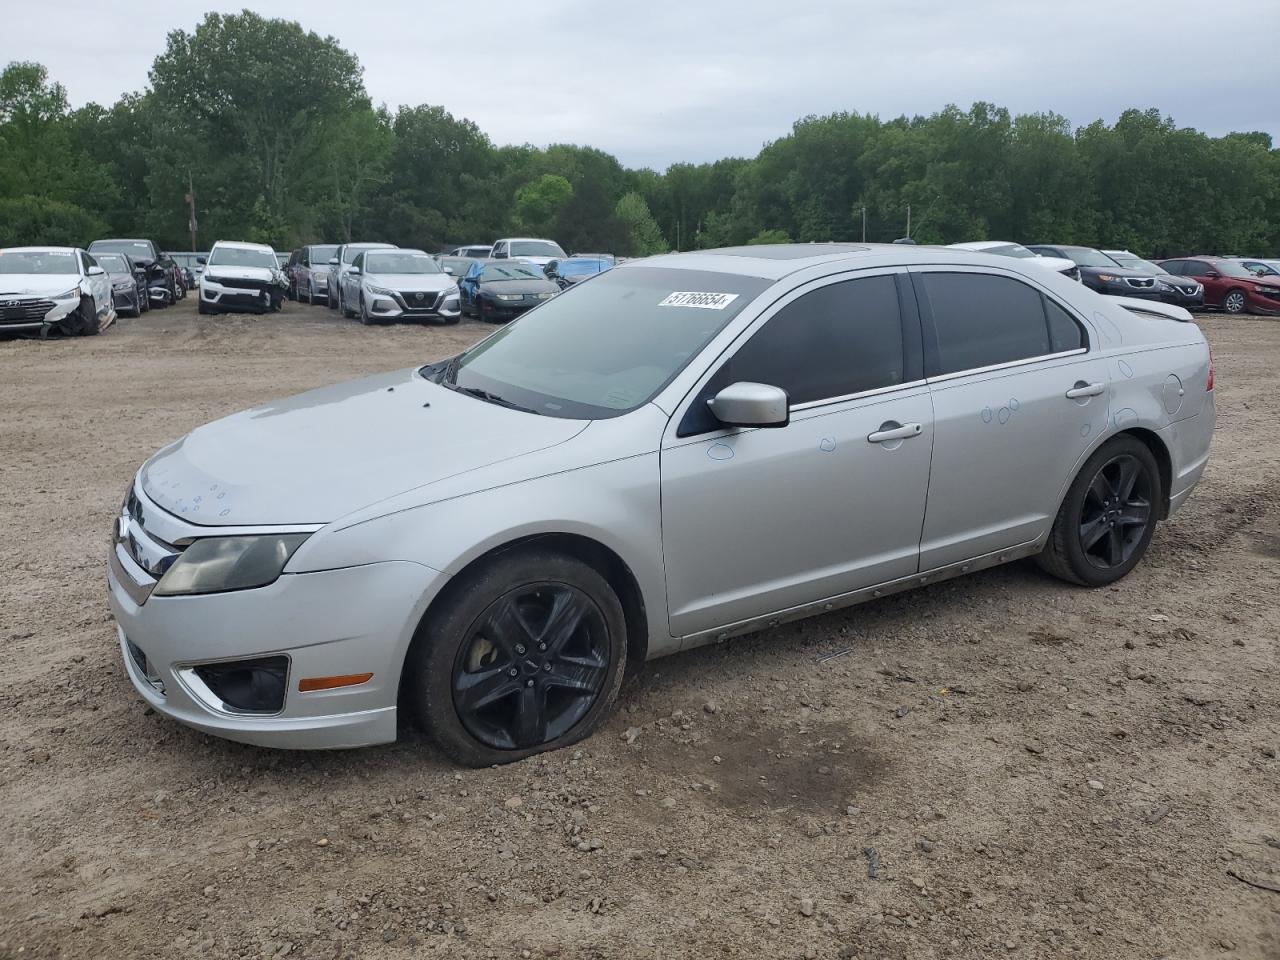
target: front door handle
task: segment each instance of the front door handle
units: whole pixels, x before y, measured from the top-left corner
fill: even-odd
[[[893,420],[881,425],[881,429],[868,435],[867,440],[872,443],[881,443],[911,438],[920,435],[923,429],[921,423],[910,423],[903,425],[896,425]]]
[[[1066,391],[1065,396],[1070,399],[1076,399],[1096,396],[1102,394],[1105,389],[1105,385],[1101,383],[1088,383],[1084,381],[1077,381],[1074,387]]]

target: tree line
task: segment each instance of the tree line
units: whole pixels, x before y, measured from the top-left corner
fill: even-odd
[[[1158,110],[1126,110],[1112,126],[1099,121],[1077,129],[1053,112],[1018,115],[989,103],[888,120],[855,112],[805,117],[754,157],[672,165],[665,172],[628,168],[602,150],[581,145],[497,146],[472,122],[436,106],[375,107],[364,88],[359,60],[336,42],[289,21],[245,13],[207,15],[191,33],[174,30],[150,70],[148,90],[124,95],[114,105],[70,109],[64,88],[39,63],[11,62],[0,75],[0,246],[29,243],[82,244],[98,236],[146,236],[173,250],[191,247],[186,196],[193,186],[200,245],[206,249],[217,238],[255,240],[285,250],[309,242],[375,239],[431,250],[513,234],[551,236],[569,250],[603,250],[628,255],[774,241],[892,240],[907,233],[922,244],[992,239],[1124,247],[1153,257],[1201,253],[1280,254],[1280,153],[1266,133],[1235,133],[1217,138],[1176,124]]]

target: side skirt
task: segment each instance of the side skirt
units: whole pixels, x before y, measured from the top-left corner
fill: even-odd
[[[683,651],[710,644],[723,642],[731,638],[863,603],[932,583],[943,581],[1034,555],[1042,551],[1044,538],[1032,541],[960,562],[911,575],[906,577],[769,614],[682,637],[677,645],[672,645],[671,652]]]

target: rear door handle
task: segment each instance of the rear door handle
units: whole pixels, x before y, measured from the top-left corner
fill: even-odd
[[[868,435],[867,440],[872,443],[880,443],[906,439],[921,435],[923,426],[919,423],[910,423],[898,426],[893,426],[894,420],[881,425],[881,429]]]
[[[1096,396],[1103,393],[1105,389],[1105,385],[1101,383],[1087,383],[1084,381],[1077,381],[1074,387],[1066,391],[1065,396],[1070,399],[1076,399]]]

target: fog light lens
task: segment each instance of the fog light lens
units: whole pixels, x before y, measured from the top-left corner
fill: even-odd
[[[276,713],[283,709],[289,660],[286,656],[279,656],[201,665],[194,668],[195,675],[230,709],[243,712],[260,713]]]

